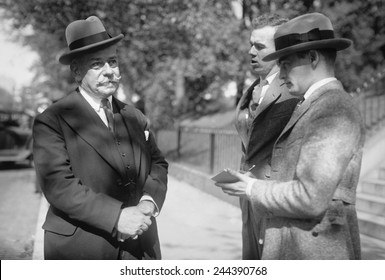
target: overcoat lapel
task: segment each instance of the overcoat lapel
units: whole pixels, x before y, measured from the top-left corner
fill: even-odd
[[[297,122],[302,116],[302,115],[306,113],[310,107],[311,102],[308,102],[311,100],[305,100],[300,106],[296,107],[289,121],[283,130],[280,136],[278,139],[294,126]]]
[[[312,103],[319,99],[322,95],[330,90],[336,89],[340,89],[341,87],[341,83],[337,81],[333,81],[321,87],[315,91],[314,92],[308,99],[305,99],[303,103],[295,109],[291,118],[278,139],[278,141],[281,137],[283,135],[294,126],[297,122],[309,109]]]
[[[96,152],[110,164],[118,173],[123,174],[125,173],[124,167],[121,163],[119,152],[116,146],[114,137],[94,110],[81,95],[79,92],[75,92],[69,100],[65,110],[63,110],[62,116],[65,122],[85,141],[94,148]]]

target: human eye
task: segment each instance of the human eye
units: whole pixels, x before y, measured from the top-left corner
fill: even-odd
[[[97,70],[102,68],[104,64],[102,61],[93,61],[91,64],[91,68]]]
[[[118,60],[115,58],[111,59],[108,61],[108,62],[111,68],[112,66],[113,68],[118,66]]]
[[[255,49],[259,51],[264,49],[266,47],[262,44],[254,44]]]
[[[279,67],[283,70],[287,70],[289,67],[290,66],[288,61],[278,61],[277,63]]]

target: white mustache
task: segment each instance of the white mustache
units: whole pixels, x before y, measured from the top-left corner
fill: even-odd
[[[101,85],[106,84],[111,82],[114,83],[118,83],[121,79],[122,78],[120,74],[119,76],[114,75],[113,78],[106,81],[98,81],[98,84]]]

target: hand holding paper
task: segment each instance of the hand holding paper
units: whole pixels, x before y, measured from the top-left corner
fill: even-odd
[[[212,178],[212,180],[216,181],[215,185],[222,188],[223,192],[227,193],[228,195],[242,197],[246,197],[246,191],[248,183],[253,181],[253,179],[242,173],[228,169],[225,169],[225,170]]]
[[[226,169],[224,170],[213,177],[210,179],[218,183],[233,183],[239,181],[239,179],[235,176],[231,175]]]

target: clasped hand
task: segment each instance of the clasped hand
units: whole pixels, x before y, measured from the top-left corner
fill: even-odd
[[[148,230],[149,226],[152,224],[151,217],[155,207],[153,203],[149,201],[142,201],[136,206],[128,207],[122,209],[117,226],[118,233],[117,237],[118,241],[123,241],[129,238],[135,239],[144,232]]]

